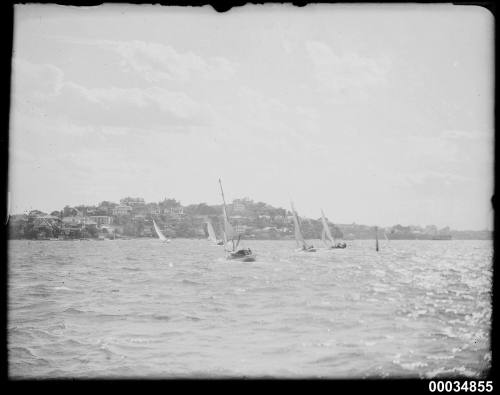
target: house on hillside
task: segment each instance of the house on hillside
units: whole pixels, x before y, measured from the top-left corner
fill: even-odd
[[[92,215],[94,216],[89,216],[89,219],[93,221],[97,224],[98,227],[100,227],[104,225],[111,225],[113,222],[113,218],[110,216],[102,216]]]
[[[61,227],[60,224],[61,220],[57,217],[49,215],[41,215],[33,219],[32,224],[32,229],[37,238],[55,237],[59,232]]]
[[[155,216],[161,214],[161,210],[157,203],[149,203],[147,204],[148,214]]]
[[[62,223],[63,225],[72,226],[80,226],[83,222],[83,216],[75,215],[77,216],[73,216],[63,217],[62,219]]]
[[[125,206],[129,206],[133,208],[134,207],[138,206],[142,206],[146,205],[145,200],[142,198],[136,197],[138,198],[127,197],[120,200],[120,205]]]
[[[113,215],[117,216],[126,215],[130,214],[132,210],[132,207],[127,205],[119,205],[115,207],[114,207],[112,211]]]

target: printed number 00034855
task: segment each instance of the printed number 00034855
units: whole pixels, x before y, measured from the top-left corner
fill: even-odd
[[[493,392],[493,381],[437,381],[431,380],[429,383],[429,391],[432,392]]]

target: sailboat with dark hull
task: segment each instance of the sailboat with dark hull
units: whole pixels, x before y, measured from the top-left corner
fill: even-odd
[[[300,247],[295,251],[306,252],[316,252],[316,250],[313,245],[309,245],[304,238],[302,232],[300,224],[300,221],[297,213],[292,202],[291,203],[292,213],[294,225],[295,237],[296,242],[298,247]]]
[[[346,243],[341,241],[337,243],[334,238],[333,238],[328,225],[327,221],[323,212],[323,210],[321,210],[321,217],[323,228],[321,237],[326,249],[341,249],[346,248]]]
[[[229,220],[227,212],[226,207],[225,199],[221,181],[219,178],[219,182],[223,201],[224,233],[224,245],[226,253],[226,259],[230,260],[234,260],[242,262],[252,262],[256,260],[256,255],[248,248],[238,249],[239,244],[241,239],[241,234],[236,237],[236,233],[233,228]]]

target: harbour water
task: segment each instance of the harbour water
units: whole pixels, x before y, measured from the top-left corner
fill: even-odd
[[[166,245],[154,238],[110,241],[37,241],[17,240],[9,242],[8,283],[8,369],[10,378],[235,377],[332,378],[482,376],[491,365],[490,339],[491,317],[492,241],[381,241],[378,254],[373,240],[348,242],[348,248],[314,253],[296,253],[294,241],[248,241],[244,243],[258,255],[253,264],[225,261],[222,247],[209,245],[206,240],[174,239]]]

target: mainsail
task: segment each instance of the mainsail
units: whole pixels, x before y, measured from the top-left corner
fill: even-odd
[[[334,240],[332,236],[323,211],[324,210],[321,210],[322,218],[321,216],[323,227],[322,236],[322,240],[326,245],[326,238],[333,244],[334,244]]]
[[[215,243],[217,242],[216,235],[213,227],[210,221],[211,220],[207,220],[207,228],[209,236],[208,235],[208,240]]]
[[[161,241],[167,241],[167,238],[165,237],[160,229],[154,220],[153,218],[153,224],[156,232],[158,236]]]
[[[224,235],[225,249],[231,251],[235,251],[236,247],[234,241],[236,234],[229,220],[227,213],[225,199],[223,190],[221,180],[219,179],[220,186],[223,200],[223,206],[224,228]],[[230,240],[232,244],[228,249],[228,244]]]
[[[230,222],[227,214],[226,208],[224,205],[223,209],[224,221],[224,229],[227,241],[234,240],[235,236],[236,235],[232,226]]]
[[[293,219],[294,223],[295,236],[296,242],[298,246],[302,246],[303,248],[307,248],[309,247],[306,242],[302,234],[300,227],[298,216],[293,205],[293,203],[291,203]]]

